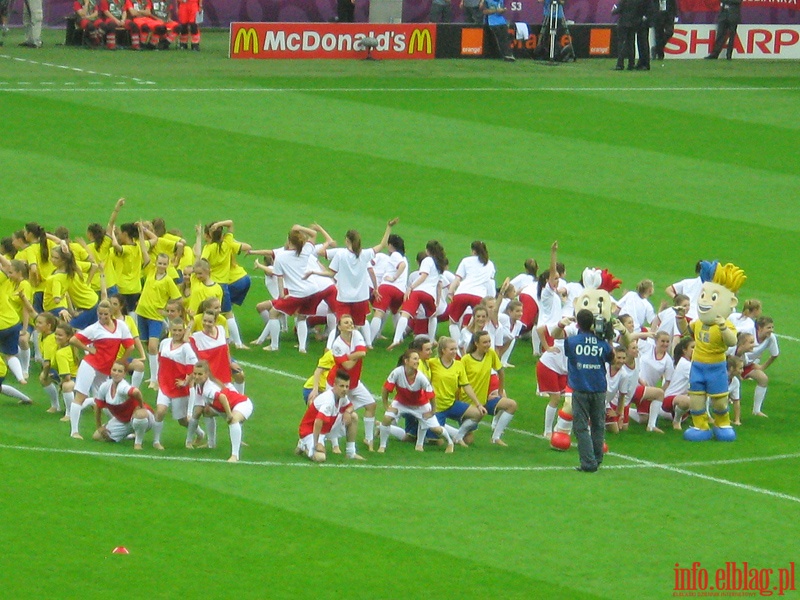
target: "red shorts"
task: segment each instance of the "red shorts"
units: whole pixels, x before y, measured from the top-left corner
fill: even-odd
[[[190,1],[184,2],[178,1],[178,19],[180,23],[195,23],[197,15],[199,11],[199,3]]]
[[[540,393],[564,393],[567,388],[567,374],[561,375],[544,365],[539,361],[536,366],[537,381]]]
[[[750,373],[754,370],[755,366],[755,363],[751,363],[743,368],[742,374],[741,378],[744,379],[748,377]]]
[[[489,389],[488,392],[490,398],[494,392],[499,390],[500,384],[499,376],[495,373],[490,375]]]
[[[637,412],[641,415],[649,414],[652,401],[649,400],[645,401],[640,400],[637,404]]]
[[[612,404],[612,407],[606,410],[606,414],[605,421],[606,425],[617,423],[619,422],[619,417],[616,411],[617,407]]]
[[[417,311],[420,306],[422,306],[425,312],[426,317],[430,317],[433,316],[436,310],[436,300],[429,293],[416,291],[411,291],[409,298],[402,304],[401,309],[402,311],[407,313],[413,317],[417,316]]]
[[[539,308],[534,298],[527,294],[519,295],[519,299],[523,306],[523,312],[521,320],[526,330],[532,330],[538,318]]]
[[[449,304],[448,311],[449,318],[457,324],[462,318],[467,308],[473,308],[481,302],[482,298],[479,296],[468,294],[454,295],[452,302]]]
[[[338,321],[343,315],[348,314],[353,318],[353,321],[356,326],[365,326],[366,318],[370,310],[369,301],[367,300],[351,303],[340,302],[337,300],[335,312]]]
[[[327,302],[333,312],[337,304],[335,299],[336,295],[336,290],[334,285],[324,290],[303,298],[288,296],[273,301],[273,307],[274,309],[287,315],[292,315],[298,313],[302,315],[315,315],[319,305],[323,300]]]
[[[378,289],[381,299],[372,303],[375,309],[395,314],[399,311],[404,299],[404,293],[394,286],[386,284],[381,284]]]
[[[662,406],[662,410],[666,412],[672,413],[674,417],[674,401],[675,395],[671,395],[664,398]]]
[[[633,395],[630,402],[638,406],[639,402],[644,395],[645,387],[646,386],[638,385],[635,390]]]
[[[132,20],[140,30],[147,30],[152,31],[161,24],[161,21],[148,17],[137,17]]]

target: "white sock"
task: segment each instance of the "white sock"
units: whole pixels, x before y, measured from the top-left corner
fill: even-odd
[[[64,392],[62,393],[65,411],[65,416],[69,418],[70,412],[70,407],[74,400],[74,392]]]
[[[373,343],[373,336],[372,336],[370,324],[365,322],[365,324],[359,327],[359,329],[363,336],[367,347],[372,347]]]
[[[164,423],[163,421],[159,421],[156,419],[153,426],[153,433],[154,437],[153,442],[155,444],[160,444],[162,431],[163,431]]]
[[[511,355],[515,346],[516,339],[512,339],[508,347],[502,356],[501,359],[502,364],[509,364]]]
[[[217,440],[216,437],[216,419],[213,417],[206,417],[207,439],[209,448],[215,448]]]
[[[137,446],[142,444],[144,435],[147,430],[148,423],[148,419],[133,418],[131,422],[135,435],[135,439],[134,441]]]
[[[380,335],[383,323],[383,319],[378,317],[373,317],[370,323],[371,337],[373,341],[377,339]]]
[[[268,327],[265,323],[265,325],[261,333],[255,341],[255,344],[261,345],[265,342],[269,334]]]
[[[355,442],[346,442],[346,447],[345,452],[347,457],[354,457],[356,454],[356,446]]]
[[[280,332],[280,323],[278,319],[270,319],[267,325],[269,332],[271,348],[274,350],[278,350],[279,346]]]
[[[150,381],[154,383],[158,381],[158,354],[148,354],[148,359],[150,370]]]
[[[455,442],[460,442],[465,436],[477,426],[477,422],[471,419],[464,419],[454,438]]]
[[[374,433],[375,419],[374,417],[366,417],[363,419],[365,430],[365,441],[369,442],[373,441],[374,437]]]
[[[187,428],[186,445],[192,444],[194,440],[197,433],[199,421],[190,417]]]
[[[503,411],[497,419],[497,423],[492,436],[492,440],[495,441],[500,439],[505,429],[515,415],[506,411]]]
[[[60,407],[58,395],[58,391],[56,387],[53,383],[51,383],[43,388],[50,401],[51,407],[56,410],[60,410]]]
[[[456,428],[448,424],[446,424],[442,427],[449,433],[451,439],[455,439],[458,434],[459,430]]]
[[[449,322],[449,332],[450,338],[457,342],[460,338],[460,329],[457,323]]]
[[[82,410],[82,406],[74,402],[70,406],[70,424],[71,428],[70,435],[74,434],[79,433],[79,424]]]
[[[423,447],[426,439],[428,428],[424,425],[422,421],[418,421],[417,437],[416,444],[417,447]]]
[[[34,349],[34,360],[37,362],[42,362],[42,357],[40,349],[40,336],[38,330],[34,330],[31,339]]]
[[[766,393],[768,388],[760,386],[756,386],[754,393],[754,398],[753,413],[755,414],[761,412]]]
[[[238,459],[240,451],[242,436],[242,428],[240,423],[233,423],[229,425],[230,438],[231,442],[231,454]]]
[[[23,374],[22,366],[18,357],[16,356],[11,356],[6,359],[6,363],[9,369],[18,381],[25,381],[25,378]]]
[[[406,434],[404,429],[396,425],[389,425],[389,432],[391,436],[401,441],[405,440]]]
[[[19,350],[18,357],[20,361],[23,372],[23,374],[26,378],[29,372],[30,362],[31,353],[30,348],[24,349],[20,348]]]
[[[390,435],[390,427],[394,426],[384,426],[382,423],[379,427],[380,437],[380,448],[386,449]]]
[[[676,404],[674,407],[675,413],[674,420],[673,418],[673,423],[675,423],[680,424],[682,420],[683,416],[687,411]]]
[[[401,316],[398,321],[396,326],[393,340],[393,344],[397,345],[401,343],[403,339],[408,323],[408,317]]]
[[[140,371],[133,371],[131,378],[131,383],[134,388],[140,389],[145,375],[144,370]]]
[[[298,346],[299,352],[303,352],[303,353],[307,351],[308,327],[306,319],[296,321],[296,325],[298,340]]]
[[[232,315],[231,317],[227,319],[227,324],[231,340],[235,345],[241,345],[242,341],[240,331],[235,316]]]
[[[16,389],[11,386],[3,384],[0,389],[1,393],[12,398],[28,403],[32,402],[28,396]]]
[[[631,406],[629,410],[629,420],[641,424],[641,418],[636,407],[635,406]]]
[[[553,425],[558,413],[558,408],[552,406],[548,404],[546,408],[545,417],[545,430],[544,428],[545,435],[553,433]]]
[[[428,319],[428,333],[430,341],[436,341],[436,335],[438,323],[438,319],[436,314]]]
[[[448,427],[442,427],[442,433],[440,434],[446,441],[448,445],[452,445],[453,441],[450,433],[447,428]]]
[[[243,381],[239,383],[235,382],[231,382],[235,390],[240,393],[244,395],[245,387],[245,382]]]
[[[657,420],[661,410],[663,402],[658,400],[651,401],[651,404],[648,419],[648,429],[653,429],[657,427]]]
[[[326,325],[328,333],[335,331],[337,326],[336,317],[335,313],[331,312],[326,315]]]

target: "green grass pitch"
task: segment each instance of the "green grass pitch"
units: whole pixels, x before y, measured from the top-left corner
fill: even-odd
[[[420,455],[399,442],[357,467],[335,457],[319,468],[292,455],[302,404],[300,389],[322,347],[311,341],[308,356],[298,355],[285,335],[280,354],[238,350],[257,410],[245,430],[244,464],[227,465],[228,435],[222,423],[216,451],[182,449],[183,430],[168,419],[164,434],[165,453],[108,445],[70,440],[66,426],[44,412],[46,401],[34,378],[26,389],[36,400],[30,408],[0,398],[0,595],[4,598],[398,598],[664,598],[673,596],[676,568],[699,562],[711,576],[729,560],[775,570],[788,567],[800,555],[797,350],[800,162],[797,157],[800,74],[794,61],[665,61],[648,73],[615,73],[608,59],[552,67],[527,61],[313,62],[229,61],[225,32],[205,32],[202,52],[114,53],[56,46],[63,32],[47,32],[43,50],[17,49],[13,30],[0,54],[0,230],[4,236],[30,220],[82,233],[88,221],[105,221],[117,197],[128,198],[121,221],[159,216],[191,237],[194,223],[232,217],[238,238],[259,247],[277,247],[292,224],[318,221],[341,240],[346,229],[357,226],[367,243],[376,243],[388,218],[397,215],[410,257],[431,237],[442,241],[454,267],[475,239],[485,239],[500,274],[514,276],[529,255],[544,263],[554,238],[572,278],[586,266],[608,267],[630,289],[644,276],[656,280],[656,304],[667,285],[690,275],[697,259],[733,261],[749,275],[739,298],[760,298],[781,336],[782,356],[771,369],[765,420],[751,417],[753,383],[743,384],[743,423],[735,444],[687,444],[671,431],[657,438],[637,428],[608,440],[612,453],[594,477],[573,472],[577,452],[555,453],[540,437],[545,401],[535,395],[534,361],[528,343],[517,344],[506,390],[521,404],[504,449],[490,446],[487,430],[479,430],[475,446],[446,457],[437,447]],[[365,361],[365,382],[375,394],[396,359],[380,341]],[[257,277],[238,319],[248,341],[261,330],[253,305],[267,294]],[[82,427],[88,441],[92,418],[85,414]],[[128,547],[130,555],[111,555],[116,546]]]

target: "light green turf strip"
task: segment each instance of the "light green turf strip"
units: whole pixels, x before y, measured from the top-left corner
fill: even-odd
[[[609,198],[633,198],[656,209],[664,209],[679,204],[688,212],[701,217],[717,216],[721,180],[726,182],[727,189],[747,191],[727,198],[726,208],[731,219],[749,223],[751,206],[759,206],[760,217],[766,222],[781,223],[785,230],[800,231],[800,216],[791,211],[795,191],[800,188],[800,175],[779,175],[741,165],[735,166],[710,160],[689,160],[654,151],[637,150],[633,159],[630,148],[612,143],[584,142],[572,139],[565,130],[563,137],[516,131],[511,122],[508,127],[478,125],[390,109],[364,111],[364,106],[357,102],[304,97],[302,104],[283,97],[271,104],[261,97],[241,96],[233,100],[220,94],[229,110],[221,114],[212,103],[202,103],[195,109],[193,99],[174,99],[170,104],[179,111],[170,115],[172,120],[186,124],[209,123],[215,129],[240,133],[258,132],[264,139],[305,144],[313,148],[357,153],[367,161],[371,157],[392,160],[419,166],[455,169],[466,176],[486,175],[488,169],[494,178],[514,183],[535,183],[552,177],[552,162],[531,160],[539,148],[558,148],[558,155],[566,158],[557,164],[562,192],[582,193],[590,189],[594,195]],[[488,167],[484,153],[486,139],[502,140],[507,147],[519,149]],[[143,102],[119,107],[119,111],[144,116],[162,116],[163,111]],[[323,136],[316,118],[321,113],[330,116]],[[245,125],[242,114],[250,115]],[[669,195],[659,190],[673,190]]]

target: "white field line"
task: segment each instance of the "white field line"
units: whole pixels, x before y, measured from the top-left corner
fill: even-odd
[[[258,461],[240,461],[236,464],[266,467],[296,467],[303,468],[314,467],[327,468],[418,471],[482,471],[487,472],[520,471],[530,472],[543,471],[571,471],[575,468],[571,466],[457,466],[435,465],[426,466],[420,465],[377,465],[351,461],[340,464],[325,463],[317,465],[298,459],[298,462]],[[159,461],[224,464],[228,461],[223,459],[183,456],[168,456],[161,454],[134,454],[39,447],[0,444],[0,449],[21,451],[88,456]],[[654,468],[650,465],[631,464],[606,467],[614,470],[631,469]]]
[[[79,73],[91,75],[96,75],[111,78],[119,78],[132,81],[144,85],[155,85],[155,82],[145,80],[140,78],[117,74],[98,72],[71,66],[39,61],[2,54],[0,54],[0,58],[26,63],[49,68],[55,68],[64,70],[68,70]],[[4,91],[30,91],[29,87],[21,89],[4,89]],[[48,87],[47,91],[56,91],[56,89],[49,89]]]
[[[773,334],[780,339],[783,339],[795,342],[800,342],[800,338],[798,338],[786,335],[780,334]]]

